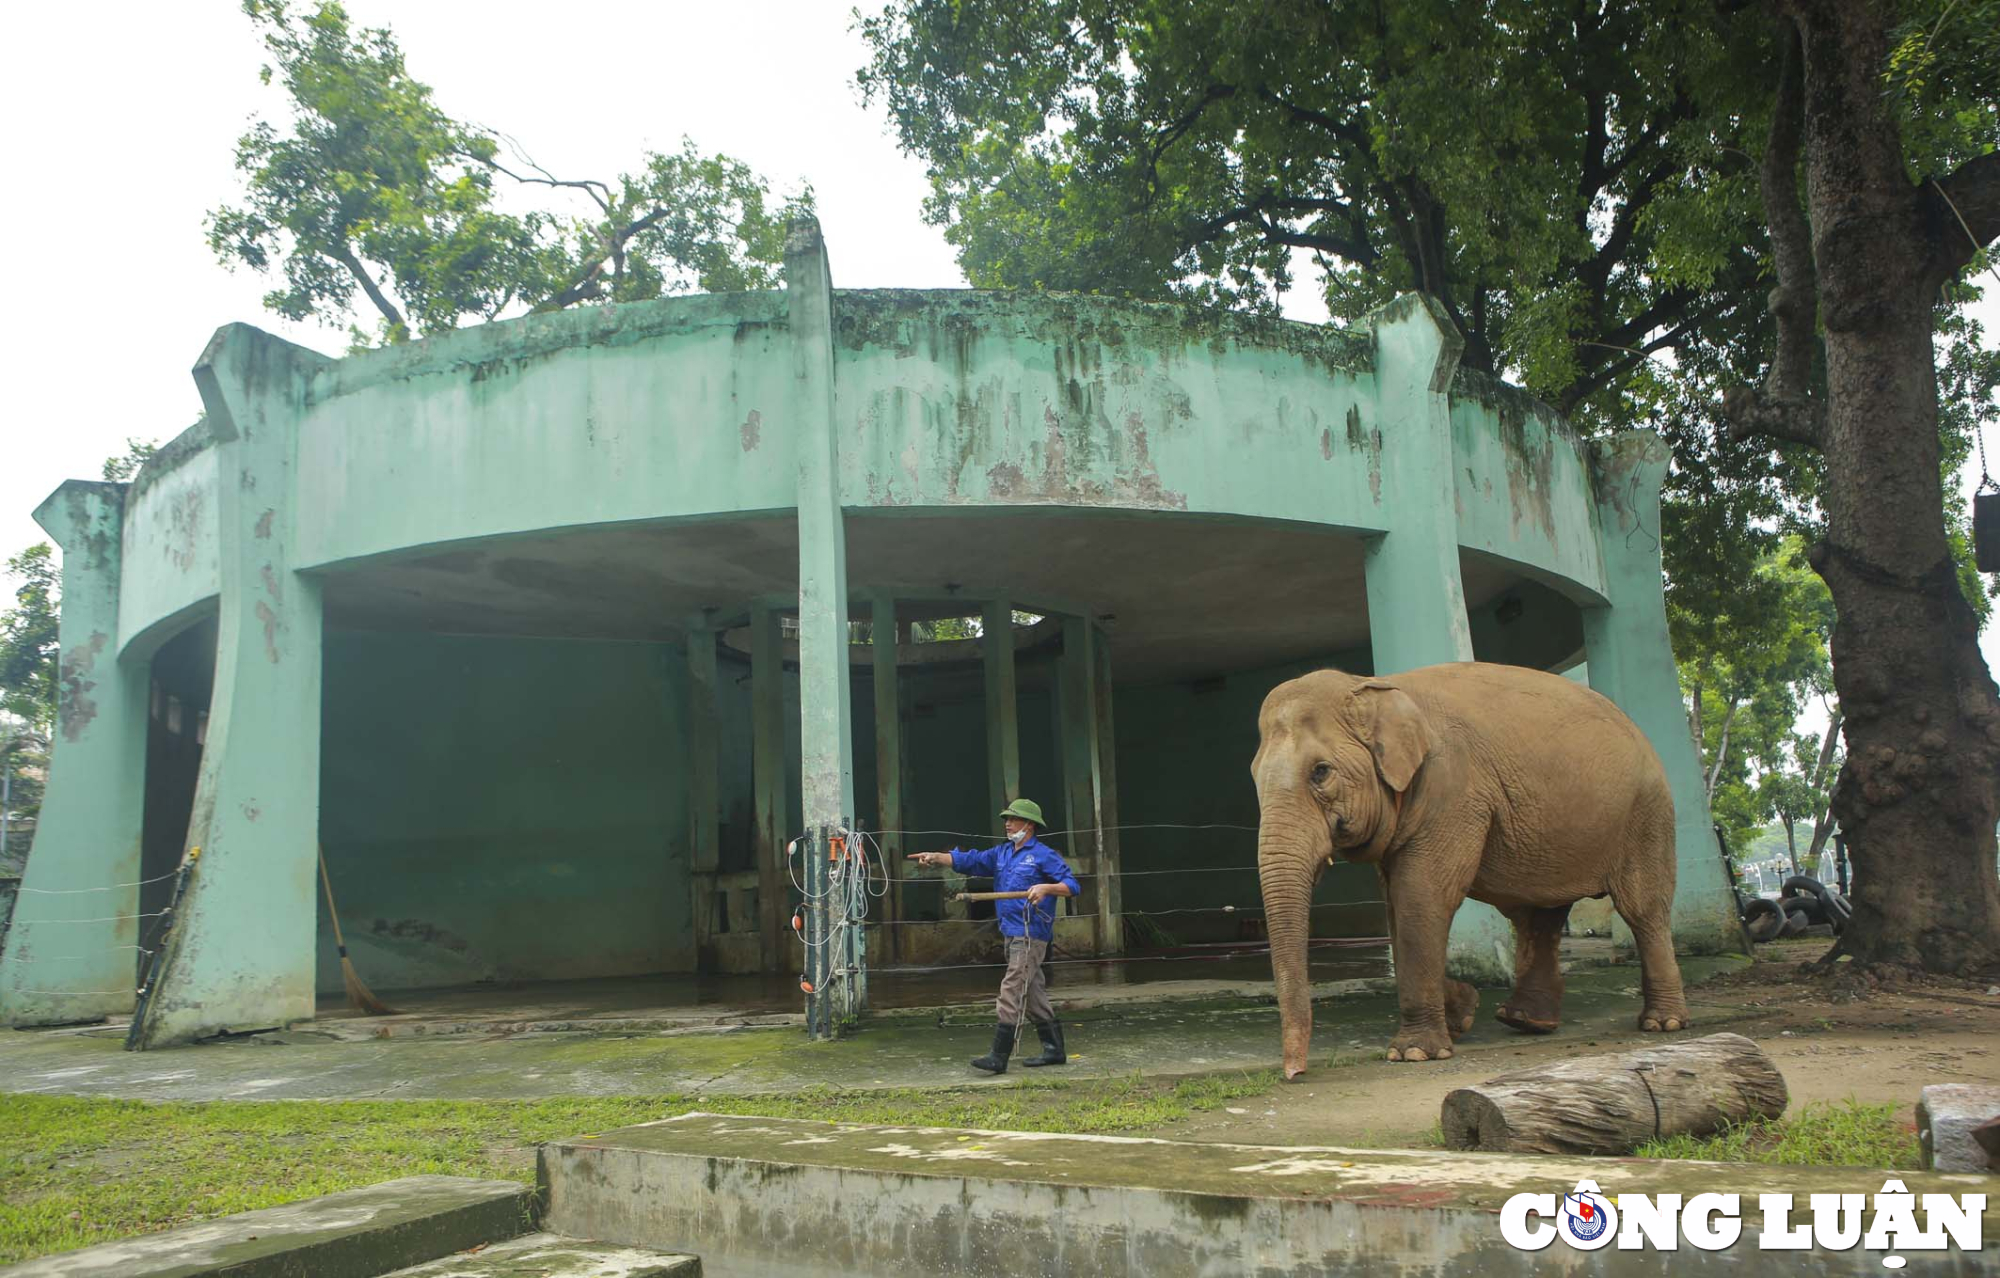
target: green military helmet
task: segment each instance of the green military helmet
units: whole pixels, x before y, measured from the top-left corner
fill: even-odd
[[[1024,799],[1017,799],[999,813],[1003,818],[1011,816],[1032,822],[1040,829],[1045,824],[1042,811],[1039,805],[1033,801]]]

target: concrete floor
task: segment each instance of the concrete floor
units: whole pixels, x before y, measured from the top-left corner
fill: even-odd
[[[520,982],[380,992],[394,1015],[365,1016],[336,995],[322,996],[316,1019],[292,1027],[354,1040],[441,1034],[659,1030],[804,1024],[797,977],[781,974],[724,976],[671,975],[534,983]],[[1051,993],[1060,1006],[1091,1007],[1164,999],[1265,998],[1272,989],[1268,951],[1252,945],[1187,946],[1171,953],[1105,960],[1059,959],[1050,967]],[[989,1004],[1005,964],[985,963],[938,969],[875,968],[869,975],[869,1008],[898,1014],[960,1012]],[[1315,985],[1348,989],[1345,983],[1387,980],[1391,973],[1386,943],[1371,939],[1315,942],[1308,960]]]
[[[990,1010],[974,1006],[915,1014],[878,1014],[848,1040],[813,1044],[796,1027],[434,1033],[357,1041],[315,1027],[143,1053],[125,1052],[121,1027],[0,1032],[0,1086],[9,1091],[162,1100],[408,1098],[529,1098],[586,1095],[697,1095],[790,1092],[811,1084],[863,1089],[952,1085],[1010,1086],[1053,1071],[1014,1071],[1000,1079],[978,1074],[965,1064],[990,1041]],[[1063,992],[1072,1058],[1061,1077],[1187,1074],[1276,1068],[1277,1018],[1265,986],[1259,997],[1215,994],[1192,985],[1128,987],[1110,1000]],[[1393,990],[1386,981],[1365,979],[1321,985],[1313,1061],[1374,1057],[1382,1051],[1396,1018]],[[1577,1041],[1629,1035],[1637,1010],[1637,967],[1597,967],[1572,970],[1561,1037]],[[1461,1054],[1515,1045],[1519,1037],[1486,1019],[1458,1044]],[[1694,1015],[1705,1032],[1745,1018],[1743,1010],[1695,1003]],[[1730,964],[1731,960],[1689,959],[1682,966],[1690,981]]]

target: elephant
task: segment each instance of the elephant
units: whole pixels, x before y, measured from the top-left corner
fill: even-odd
[[[1561,931],[1574,901],[1608,895],[1632,931],[1642,966],[1642,1031],[1675,1031],[1690,1025],[1669,925],[1676,875],[1674,802],[1660,759],[1637,726],[1608,699],[1567,678],[1521,667],[1464,661],[1426,667],[1382,679],[1326,669],[1289,680],[1270,692],[1259,711],[1259,744],[1251,767],[1259,801],[1258,866],[1280,1016],[1283,1075],[1295,1079],[1306,1067],[1312,1015],[1307,952],[1312,891],[1324,869],[1337,860],[1375,865],[1384,890],[1401,1021],[1386,1053],[1390,1061],[1419,1062],[1451,1058],[1452,1041],[1471,1028],[1479,1005],[1475,989],[1445,975],[1450,920],[1466,896],[1493,905],[1512,923],[1515,939],[1515,983],[1496,1019],[1517,1030],[1542,1034],[1558,1029],[1563,985],[1557,954]]]

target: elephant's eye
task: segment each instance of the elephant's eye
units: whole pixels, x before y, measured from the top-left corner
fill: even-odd
[[[1316,786],[1323,785],[1331,776],[1333,769],[1329,763],[1321,762],[1314,767],[1310,775],[1311,783]]]

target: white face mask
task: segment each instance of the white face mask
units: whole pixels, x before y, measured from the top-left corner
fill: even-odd
[[[1024,827],[1015,831],[1007,836],[1010,842],[1019,845],[1027,839],[1029,832],[1027,828]]]

